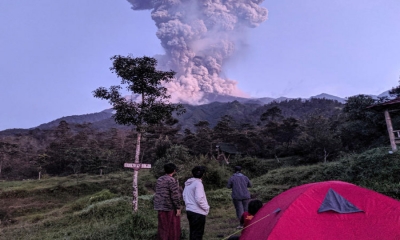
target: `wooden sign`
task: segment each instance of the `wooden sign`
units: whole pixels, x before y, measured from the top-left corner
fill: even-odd
[[[136,170],[144,168],[142,169],[149,169],[151,168],[151,164],[145,164],[129,163],[124,163],[124,167],[127,168],[132,168]]]

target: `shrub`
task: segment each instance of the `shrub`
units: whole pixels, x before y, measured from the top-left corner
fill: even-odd
[[[121,214],[124,214],[130,211],[131,207],[130,203],[126,197],[122,197],[124,198],[116,198],[110,199],[92,204],[83,209],[82,211],[75,213],[75,215],[81,218],[101,219],[106,217],[111,218],[117,217]]]
[[[147,239],[151,240],[157,238],[157,222],[152,219],[146,211],[137,211],[139,212],[129,215],[123,223],[119,225],[117,232],[119,236],[130,237],[125,239],[138,239],[136,240]],[[117,238],[120,239],[122,238]]]
[[[388,153],[388,148],[375,148],[359,154],[355,154],[345,157],[342,161],[343,164],[347,164],[348,166],[344,174],[346,180],[355,184],[363,186],[396,198],[400,198],[400,153],[396,152],[391,154]]]
[[[269,160],[250,157],[249,156],[243,157],[238,156],[233,159],[232,159],[230,164],[231,172],[232,174],[233,172],[233,167],[237,165],[241,166],[242,168],[242,172],[247,176],[250,178],[254,178],[262,175],[267,173],[270,170],[278,168],[282,166],[284,162],[278,162],[275,160],[267,159]]]
[[[97,193],[96,193],[89,198],[89,203],[91,204],[102,201],[110,199],[116,196],[112,193],[107,189],[106,189],[101,191]]]
[[[163,168],[164,164],[171,162],[177,165],[178,171],[176,177],[178,179],[180,186],[184,186],[184,182],[188,179],[192,177],[191,171],[194,167],[199,165],[204,166],[207,168],[206,174],[203,178],[204,187],[207,189],[213,189],[223,187],[225,186],[230,173],[226,169],[224,166],[219,166],[218,162],[214,160],[208,158],[204,156],[191,156],[187,148],[183,146],[176,145],[169,148],[167,152],[165,157],[158,159],[151,170],[154,176],[157,178],[165,174]]]

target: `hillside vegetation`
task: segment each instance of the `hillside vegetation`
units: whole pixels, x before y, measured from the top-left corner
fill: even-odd
[[[157,218],[156,211],[152,210],[152,196],[156,173],[146,170],[142,170],[139,175],[140,190],[139,211],[136,215],[131,212],[131,172],[127,171],[108,174],[102,176],[85,174],[62,177],[51,177],[40,180],[14,181],[0,181],[0,218],[1,222],[0,239],[151,239],[155,239],[157,224]],[[254,186],[251,190],[252,196],[261,199],[266,202],[278,194],[292,187],[306,183],[330,180],[340,180],[350,182],[382,193],[400,200],[400,153],[389,154],[387,148],[376,148],[359,154],[347,154],[341,157],[337,161],[307,165],[293,166],[292,159],[284,159],[279,163],[274,159],[236,158],[231,161],[235,163],[245,163],[261,168],[260,172],[251,171],[245,168],[246,174],[250,176]],[[203,164],[213,168],[206,177],[205,182],[206,192],[211,208],[210,214],[207,218],[205,239],[221,239],[235,232],[236,222],[234,210],[230,195],[230,191],[223,186],[231,172],[231,167],[224,165],[216,165],[205,158],[190,159],[191,164]],[[185,212],[182,217],[182,230],[183,238],[187,240],[188,228]],[[212,171],[218,171],[223,178],[219,184],[214,181]],[[182,169],[182,176],[188,170]]]
[[[157,160],[164,158],[168,150],[175,146],[180,146],[188,150],[188,154],[193,157],[204,157],[221,161],[227,161],[235,155],[251,158],[274,159],[278,162],[289,157],[297,164],[309,164],[335,161],[343,153],[361,152],[371,148],[389,145],[383,112],[367,107],[377,102],[368,95],[349,97],[345,105],[334,100],[320,99],[303,100],[295,99],[263,105],[236,102],[224,103],[212,103],[200,106],[186,106],[186,113],[177,119],[171,119],[148,129],[143,134],[140,160],[153,165]],[[104,112],[101,116],[85,115],[83,119],[103,119],[96,122],[79,123],[76,116],[57,122],[53,122],[46,128],[37,128],[13,134],[0,135],[0,179],[8,180],[37,179],[43,175],[58,176],[65,176],[73,174],[98,174],[109,173],[123,170],[123,163],[134,160],[136,141],[136,131],[125,126],[119,127],[101,124],[113,121],[109,112]],[[395,130],[400,127],[399,111],[391,113]],[[231,146],[229,151],[218,148],[216,146]]]

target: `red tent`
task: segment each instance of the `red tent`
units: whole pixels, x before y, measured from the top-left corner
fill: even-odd
[[[264,205],[257,213],[251,222],[249,227],[242,231],[241,240],[274,240],[278,239],[287,240],[294,240],[298,239],[311,240],[324,240],[379,239],[393,239],[400,240],[400,202],[396,200],[376,192],[349,183],[338,181],[328,181],[302,185],[297,187],[292,188],[280,194]]]

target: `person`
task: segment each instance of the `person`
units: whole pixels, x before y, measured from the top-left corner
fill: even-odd
[[[252,220],[254,216],[258,211],[258,210],[262,208],[263,204],[260,200],[254,199],[255,200],[251,200],[248,205],[248,211],[246,211],[242,214],[241,219],[241,224],[245,229],[249,224],[251,220]]]
[[[233,203],[236,211],[236,215],[239,222],[240,223],[240,220],[243,213],[248,211],[248,203],[250,199],[250,194],[248,190],[249,187],[252,187],[252,184],[248,177],[241,173],[242,168],[240,167],[242,166],[235,166],[234,169],[235,173],[229,179],[227,184],[227,188],[232,189],[232,195],[231,193]],[[242,224],[239,224],[238,229],[243,228]]]
[[[243,226],[244,230],[240,233],[242,233],[247,230],[246,227],[249,226],[250,223],[254,216],[258,211],[258,210],[262,208],[263,204],[260,200],[254,199],[256,200],[251,200],[248,205],[248,213],[247,211],[243,213],[241,217],[241,221],[240,221]],[[235,236],[229,236],[228,240],[239,240],[240,238],[240,236],[233,235]]]
[[[164,165],[165,176],[164,175],[157,179],[156,185],[156,189],[154,199],[154,209],[158,211],[158,227],[157,240],[179,240],[181,233],[180,223],[181,207],[180,202],[181,200],[178,183],[173,177],[174,174],[176,174],[176,165],[172,163],[168,163]]]
[[[185,183],[185,187],[183,193],[183,197],[186,207],[187,218],[189,222],[190,240],[200,240],[203,238],[206,219],[206,215],[208,215],[210,207],[207,200],[202,181],[202,178],[206,170],[204,166],[197,166],[192,169],[193,178],[188,179]]]

